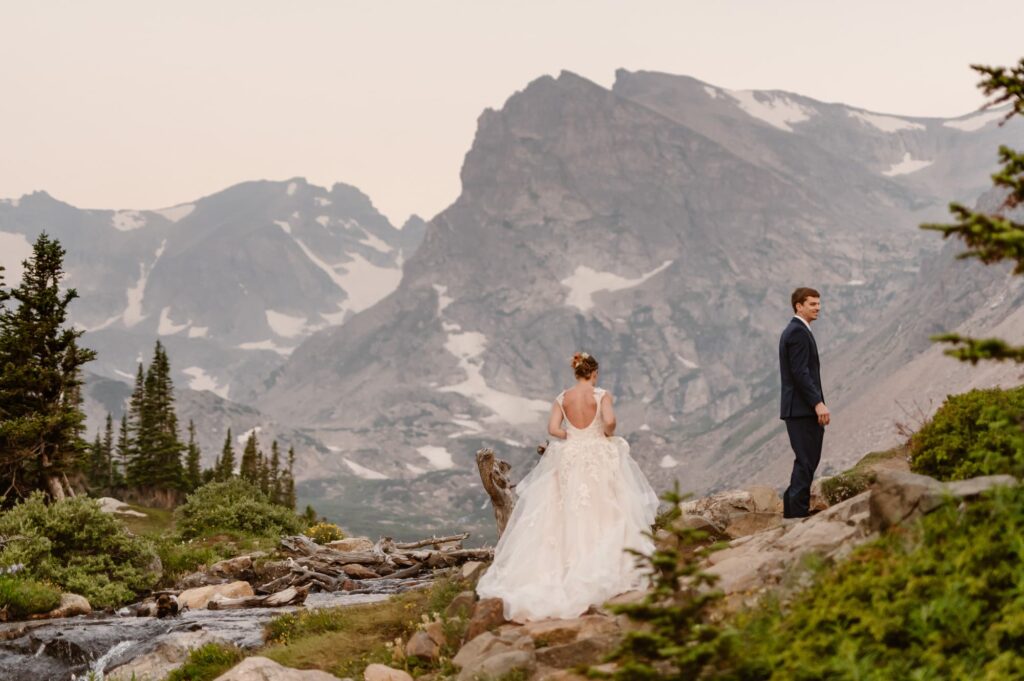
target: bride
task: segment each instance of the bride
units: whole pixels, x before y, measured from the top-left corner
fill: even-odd
[[[553,403],[547,431],[555,438],[536,467],[517,485],[518,501],[495,550],[495,559],[476,587],[481,598],[502,598],[505,619],[521,622],[550,618],[573,618],[616,595],[644,585],[644,574],[626,547],[650,554],[654,545],[645,535],[654,520],[659,500],[631,455],[626,440],[613,436],[616,424],[611,395],[596,386],[599,362],[587,353],[577,353],[572,360],[577,385],[559,394]]]

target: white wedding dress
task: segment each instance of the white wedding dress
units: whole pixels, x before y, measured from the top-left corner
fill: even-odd
[[[624,550],[629,547],[648,554],[654,549],[651,540],[644,535],[654,520],[659,500],[630,453],[628,443],[620,437],[605,437],[601,411],[604,389],[594,388],[597,410],[591,425],[578,430],[561,411],[568,439],[553,442],[532,471],[517,485],[518,499],[505,531],[496,545],[495,559],[476,587],[481,598],[502,598],[506,619],[521,622],[550,618],[572,618],[618,594],[645,585],[646,576],[636,563],[636,557]],[[555,399],[561,408],[564,392]]]

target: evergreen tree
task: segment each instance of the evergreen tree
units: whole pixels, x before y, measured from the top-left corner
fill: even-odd
[[[114,454],[114,445],[113,422],[112,415],[108,412],[105,423],[104,433],[102,443],[104,458],[107,464],[106,479],[106,487],[110,493],[124,484],[121,478],[121,473]]]
[[[235,461],[231,430],[229,427],[224,443],[221,456],[218,460],[214,477],[218,481],[225,481],[231,478],[234,474]]]
[[[84,332],[66,325],[68,305],[78,296],[74,288],[60,291],[65,251],[58,242],[43,232],[34,243],[32,255],[25,261],[21,284],[9,292],[0,286],[0,448],[0,475],[6,487],[5,497],[10,500],[26,496],[35,489],[45,489],[51,498],[59,500],[74,494],[67,477],[87,464],[83,459],[88,447],[83,439],[84,417],[81,408],[81,367],[96,357],[93,351],[79,347],[78,340]]]
[[[146,393],[144,403],[146,416],[145,420],[150,440],[150,450],[145,454],[149,462],[150,475],[147,481],[148,486],[160,489],[180,489],[183,483],[184,471],[181,458],[186,447],[179,441],[177,417],[174,407],[173,386],[169,359],[160,341],[156,341],[154,356],[146,378]]]
[[[200,449],[195,440],[195,426],[191,419],[188,426],[189,441],[188,439],[185,471],[184,476],[184,487],[186,492],[192,492],[202,484],[201,457]]]
[[[253,429],[247,438],[240,463],[239,474],[241,478],[257,485],[259,484],[259,461],[258,444],[256,438],[255,429]]]
[[[127,412],[122,414],[116,447],[118,466],[124,477],[120,473],[118,479],[121,485],[128,484],[127,475],[131,458],[132,445],[131,434],[129,425]]]
[[[88,458],[88,465],[86,471],[86,478],[90,493],[96,494],[102,491],[106,491],[108,479],[107,474],[108,463],[104,455],[104,450],[101,435],[97,433],[94,440],[89,447]]]
[[[294,468],[295,456],[294,447],[290,445],[288,453],[288,466],[282,481],[282,498],[281,505],[294,510],[297,502],[294,477]]]
[[[1024,223],[1010,218],[1010,212],[1024,204],[1024,153],[1003,146],[999,148],[1000,171],[992,175],[995,186],[1002,189],[1005,195],[1002,205],[992,214],[974,211],[958,203],[952,203],[949,208],[957,221],[953,224],[923,224],[924,229],[940,231],[944,237],[956,236],[962,239],[969,249],[960,258],[976,258],[987,264],[1009,260],[1015,264],[1014,274],[1024,274]],[[1001,124],[1016,115],[1024,115],[1024,57],[1014,68],[974,65],[970,67],[983,76],[978,85],[986,95],[993,96],[986,108],[1008,103],[1012,105]],[[1013,346],[998,338],[978,339],[952,334],[943,334],[933,339],[955,345],[947,354],[972,363],[988,359],[1024,362],[1024,346]]]
[[[268,495],[272,502],[276,504],[282,504],[280,458],[278,443],[275,438],[272,442],[270,463],[268,467],[269,489]]]
[[[140,487],[145,477],[145,463],[140,451],[146,446],[142,432],[142,425],[145,395],[145,374],[141,361],[138,366],[133,390],[129,399],[127,414],[127,436],[125,440],[127,447],[124,452],[126,463],[126,482],[129,487]]]

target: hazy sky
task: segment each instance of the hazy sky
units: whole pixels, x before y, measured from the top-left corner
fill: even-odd
[[[957,116],[983,104],[968,63],[1013,64],[1024,54],[1022,0],[702,1],[509,0],[307,1],[210,0],[49,2],[45,0],[0,0],[0,197],[15,197],[39,188],[82,208],[158,208],[189,201],[244,180],[304,177],[316,184],[351,183],[368,194],[380,210],[399,225],[413,211],[429,219],[457,197],[461,162],[472,141],[478,116],[485,107],[497,107],[534,78],[568,69],[610,87],[617,67],[685,74],[731,89],[783,89],[881,112],[907,115]]]

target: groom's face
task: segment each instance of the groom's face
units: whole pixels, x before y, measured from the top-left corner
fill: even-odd
[[[814,297],[807,297],[803,303],[797,303],[796,309],[797,314],[809,322],[815,321],[819,316],[821,304],[820,298]]]

